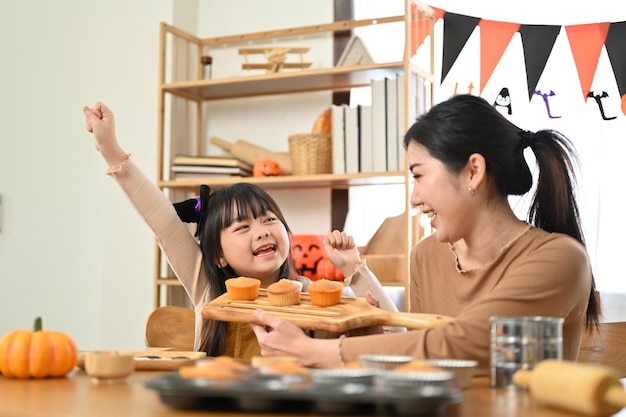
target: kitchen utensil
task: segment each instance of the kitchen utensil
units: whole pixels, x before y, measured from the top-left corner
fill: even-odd
[[[491,386],[496,387],[510,387],[514,388],[513,375],[518,369],[532,369],[538,361],[549,359],[562,359],[562,330],[563,318],[557,317],[529,316],[494,316],[489,318],[491,323]]]
[[[301,293],[301,304],[288,306],[273,306],[268,302],[266,289],[261,288],[257,299],[253,301],[232,301],[226,293],[213,300],[203,307],[202,315],[206,319],[259,324],[254,313],[256,309],[263,309],[302,328],[312,330],[322,330],[337,333],[342,333],[352,329],[365,327],[386,325],[406,327],[412,329],[434,328],[450,322],[453,318],[443,315],[419,313],[392,312],[380,309],[371,305],[363,298],[342,297],[340,304],[324,307],[317,306],[312,304],[308,292]]]
[[[253,166],[257,161],[265,159],[271,159],[278,163],[281,169],[281,175],[288,175],[292,173],[291,159],[288,154],[278,153],[244,140],[238,140],[233,143],[227,141],[216,137],[211,137],[209,142],[227,151],[235,157]]]
[[[529,388],[532,397],[547,404],[580,413],[592,415],[602,415],[606,416],[614,414],[626,406],[626,393],[619,379],[618,373],[612,368],[604,366],[584,364],[568,361],[550,360],[540,361],[533,370],[520,370],[515,373],[513,380],[516,385]]]

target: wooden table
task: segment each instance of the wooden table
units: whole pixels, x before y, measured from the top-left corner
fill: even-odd
[[[154,416],[173,417],[224,416],[223,412],[215,413],[203,411],[183,411],[170,408],[162,404],[156,391],[143,387],[146,381],[161,374],[156,371],[143,371],[132,374],[124,385],[94,385],[84,371],[76,370],[63,379],[27,380],[10,379],[0,376],[0,416],[57,417],[69,417],[73,416],[88,417],[133,417]],[[474,378],[471,387],[463,391],[463,402],[448,407],[445,416],[475,417],[502,416],[519,416],[546,417],[577,416],[569,412],[544,406],[531,398],[526,391],[513,389],[492,389],[489,385],[489,379],[485,377]],[[243,416],[269,417],[271,414],[232,413],[231,416]],[[615,416],[626,417],[626,408]]]

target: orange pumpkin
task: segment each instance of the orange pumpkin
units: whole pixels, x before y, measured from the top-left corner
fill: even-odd
[[[0,338],[0,373],[7,377],[24,379],[31,378],[62,377],[71,371],[77,364],[78,352],[75,342],[67,335],[61,332],[41,330],[41,318],[36,318],[34,331],[23,329],[10,331]]]
[[[253,167],[253,176],[256,177],[277,176],[281,175],[281,170],[280,166],[276,161],[269,159],[264,159],[256,162]]]
[[[317,274],[319,280],[324,278],[328,280],[339,281],[344,281],[345,277],[328,258],[324,257],[325,258],[321,259],[317,266]]]
[[[320,235],[294,234],[291,239],[292,253],[295,267],[298,273],[314,281],[318,279],[317,273],[317,266],[320,260],[325,257],[323,249],[323,242]]]

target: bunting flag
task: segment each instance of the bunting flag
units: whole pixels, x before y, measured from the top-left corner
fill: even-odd
[[[472,17],[446,12],[443,17],[444,24],[442,66],[442,70],[441,81],[443,81],[454,63],[480,20],[480,18]]]
[[[521,25],[519,31],[521,35],[522,42],[526,67],[526,73],[529,101],[534,93],[540,77],[544,69],[557,37],[562,26],[542,25]]]
[[[584,101],[587,101],[602,49],[605,42],[609,28],[609,23],[597,23],[593,24],[565,26],[566,31],[577,70],[581,86]]]
[[[431,23],[429,18],[421,18],[413,18],[410,25],[411,46],[410,53],[411,58],[416,54],[417,50],[431,33]],[[434,7],[430,7],[434,11],[433,24],[437,23],[438,20],[442,18],[445,12],[445,10]],[[419,9],[416,4],[411,2],[411,14],[417,17]]]
[[[615,76],[617,83],[620,96],[623,97],[626,93],[626,48],[624,44],[626,37],[626,22],[618,22],[616,23],[611,23],[608,32],[605,45]]]
[[[494,21],[451,13],[441,9],[432,8],[436,11],[435,20],[443,19],[443,41],[441,81],[442,84],[477,25],[480,29],[480,93],[484,89],[516,32],[520,33],[523,49],[529,101],[533,95],[561,29],[565,29],[578,75],[581,89],[585,102],[590,91],[603,47],[605,47],[614,73],[624,109],[626,115],[626,48],[624,44],[626,37],[626,22],[610,23],[606,22],[578,25],[563,26],[555,25],[531,25]],[[430,33],[429,21],[417,22],[411,27],[414,53]]]
[[[482,19],[479,24],[480,32],[480,94],[483,90],[514,35],[520,28],[520,24],[514,23],[500,22]]]

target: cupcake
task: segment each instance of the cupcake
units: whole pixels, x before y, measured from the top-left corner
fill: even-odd
[[[258,296],[261,281],[257,279],[248,277],[238,277],[236,278],[231,278],[226,280],[225,283],[228,295],[231,300],[244,301],[250,301],[255,300]]]
[[[267,291],[268,300],[271,305],[282,306],[287,306],[301,303],[300,299],[302,284],[298,281],[286,279],[280,279],[280,280],[268,286]]]
[[[333,281],[325,279],[321,279],[316,281],[315,281],[308,286],[308,291],[312,304],[319,306],[332,306],[340,303],[343,288],[343,284],[337,281]]]

